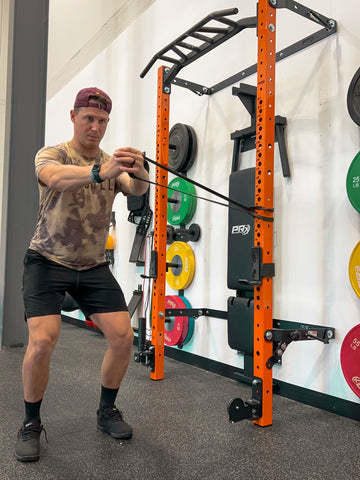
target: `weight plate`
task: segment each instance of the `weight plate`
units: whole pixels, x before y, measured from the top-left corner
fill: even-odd
[[[194,130],[191,126],[187,125],[186,124],[187,131],[188,129],[189,141],[189,146],[188,155],[180,171],[182,173],[186,173],[193,165],[196,157],[197,151],[197,141],[196,134]]]
[[[87,317],[86,316],[85,322],[88,327],[93,327],[91,328],[99,329],[99,327]]]
[[[341,365],[344,376],[348,384],[355,394],[360,398],[360,324],[350,330],[345,337],[341,347],[340,356]]]
[[[169,346],[181,345],[187,336],[188,332],[189,317],[183,316],[177,316],[175,317],[171,317],[170,322],[165,322],[164,339],[164,343]],[[165,296],[165,309],[182,309],[187,307],[181,297],[175,295],[171,296]]]
[[[167,283],[173,290],[183,290],[189,287],[194,278],[195,270],[195,259],[194,254],[190,246],[184,242],[176,241],[171,244],[167,251],[166,260],[167,263],[176,263],[178,267],[169,267],[166,276]]]
[[[169,167],[173,169],[180,173],[189,155],[189,149],[190,143],[189,132],[185,124],[177,123],[171,129],[169,133],[169,150],[168,163]]]
[[[346,183],[346,188],[348,197],[353,207],[360,213],[360,152],[358,152],[351,163],[347,174]]]
[[[185,338],[182,343],[182,345],[184,345],[188,343],[191,339],[193,335],[194,329],[195,321],[193,317],[188,317],[188,332]],[[178,297],[181,299],[182,299],[185,304],[186,308],[192,308],[192,307],[189,301],[183,296]]]
[[[196,207],[196,197],[191,196],[197,194],[194,185],[179,177],[176,177],[169,183],[168,198],[172,200],[176,200],[176,203],[168,202],[167,211],[167,221],[172,225],[185,225],[190,221],[194,214]]]
[[[360,242],[358,242],[353,251],[350,257],[349,264],[349,276],[351,284],[356,294],[360,297]]]
[[[360,67],[355,73],[353,77],[349,86],[347,97],[347,105],[350,116],[355,123],[360,126]]]
[[[68,312],[79,309],[80,308],[76,301],[75,301],[71,295],[66,292],[65,295],[61,308],[63,311]]]
[[[197,202],[197,201],[196,197],[192,197],[193,201],[189,203],[191,204],[190,205],[188,213],[185,217],[184,222],[185,225],[187,225],[192,219],[196,210]]]

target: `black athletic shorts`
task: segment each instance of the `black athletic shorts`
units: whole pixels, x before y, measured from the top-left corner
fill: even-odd
[[[90,269],[79,271],[65,267],[50,260],[33,250],[28,249],[24,259],[23,294],[26,318],[48,315],[61,315],[61,306],[67,291],[77,303],[86,317],[94,313],[101,313],[123,311],[129,311],[121,288],[111,272],[108,263],[104,263]]]

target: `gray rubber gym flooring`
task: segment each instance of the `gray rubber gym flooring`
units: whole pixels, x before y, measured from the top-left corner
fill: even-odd
[[[115,440],[96,429],[96,412],[99,396],[99,370],[107,341],[100,335],[64,322],[60,339],[53,356],[50,380],[42,408],[42,419],[47,432],[48,444],[43,433],[41,439],[42,455],[40,461],[27,464],[18,462],[14,457],[14,446],[17,432],[23,418],[23,398],[21,382],[21,365],[25,349],[21,347],[0,349],[0,480],[32,479],[51,480],[115,479],[180,480],[194,479],[225,480],[235,479],[274,480],[286,479],[317,480],[321,479],[348,480],[360,478],[359,442],[360,436],[360,423],[274,395],[273,426],[261,428],[247,420],[234,424],[228,422],[226,407],[229,400],[235,397],[246,399],[251,397],[250,387],[225,378],[170,359],[165,359],[165,379],[157,382],[150,380],[148,368],[131,361],[119,395],[118,406],[124,411],[126,420],[134,427],[134,437],[128,441]]]

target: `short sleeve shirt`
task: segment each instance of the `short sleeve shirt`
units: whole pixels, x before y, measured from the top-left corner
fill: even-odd
[[[38,219],[34,234],[29,247],[47,258],[64,266],[78,270],[84,270],[98,265],[105,262],[105,250],[114,198],[121,189],[119,178],[112,178],[100,183],[92,183],[62,192],[56,191],[43,184],[38,179],[39,191],[39,212]],[[67,142],[53,147],[44,147],[37,154],[35,160],[35,170],[37,178],[43,167],[53,164],[85,166],[97,163],[103,164],[109,161],[110,156],[101,150],[96,158],[85,157],[78,152]]]

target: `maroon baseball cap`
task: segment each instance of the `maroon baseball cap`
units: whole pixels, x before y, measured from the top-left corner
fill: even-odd
[[[103,91],[95,87],[88,87],[90,88],[85,88],[79,91],[75,99],[74,108],[84,107],[88,107],[97,108],[105,111],[110,114],[112,107],[112,102],[109,96]],[[100,95],[106,101],[105,104],[101,102],[96,103],[96,99],[89,97],[95,97]]]

